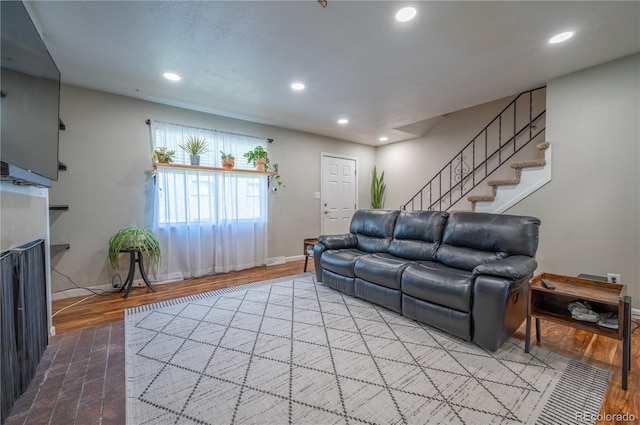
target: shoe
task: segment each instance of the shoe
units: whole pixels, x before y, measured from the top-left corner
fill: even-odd
[[[597,323],[600,326],[612,329],[618,329],[618,318],[617,314],[610,312],[606,312],[608,313],[604,313],[600,314],[600,317]]]
[[[582,302],[576,301],[571,303],[567,306],[571,314],[572,318],[577,320],[590,322],[595,323],[600,319],[599,315],[592,310],[590,305],[586,301]]]

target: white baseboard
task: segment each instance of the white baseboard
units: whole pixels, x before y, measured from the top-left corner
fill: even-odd
[[[282,265],[286,263],[286,257],[282,256],[278,256],[280,257],[275,257],[269,258],[267,259],[267,263],[266,265],[267,267],[277,265]]]
[[[632,316],[635,316],[636,318],[640,318],[640,309],[636,309],[632,308],[631,310]]]
[[[94,295],[91,290],[99,292],[114,292],[117,288],[113,288],[112,284],[106,284],[102,285],[99,285],[82,288],[74,288],[54,293],[51,296],[52,300],[57,300],[75,297],[88,296]],[[182,279],[174,279],[162,281],[152,282],[152,285],[159,285],[181,281]],[[134,279],[132,288],[145,286],[145,282],[141,279]]]
[[[297,261],[305,259],[305,255],[297,255],[295,256],[290,256],[286,257],[282,256],[269,258],[268,257],[266,266],[283,265],[289,262]]]

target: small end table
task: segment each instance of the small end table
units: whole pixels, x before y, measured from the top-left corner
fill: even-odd
[[[571,327],[577,329],[623,341],[622,376],[622,388],[627,391],[628,383],[628,371],[631,367],[631,297],[627,295],[627,289],[625,285],[554,274],[543,273],[531,279],[529,287],[529,298],[527,308],[525,346],[525,352],[530,352],[531,326],[531,318],[535,317],[536,339],[540,342],[540,319]],[[603,327],[591,322],[579,321],[572,318],[566,305],[577,300],[584,300],[589,302],[596,311],[617,313],[618,319],[618,328],[614,329]],[[547,279],[557,288],[548,290],[541,282],[543,278]]]
[[[303,252],[305,256],[304,271],[306,273],[307,269],[309,257],[313,257],[313,246],[318,242],[318,238],[308,238],[304,239],[304,252]],[[311,251],[308,251],[310,247]]]
[[[142,253],[140,249],[123,249],[118,252],[125,253],[129,253],[130,258],[129,270],[126,281],[124,283],[117,292],[126,291],[123,298],[127,299],[132,286],[135,273],[135,264],[138,263],[139,267],[140,273],[146,285],[155,293],[156,291],[149,281],[144,268],[143,261],[143,257]]]

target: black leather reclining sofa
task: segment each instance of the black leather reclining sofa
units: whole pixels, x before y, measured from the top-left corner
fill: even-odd
[[[337,290],[369,301],[477,344],[485,349],[496,351],[525,320],[529,280],[537,266],[534,257],[537,249],[540,220],[532,217],[477,213],[453,213],[426,211],[358,210],[352,218],[349,235],[320,235],[314,249],[314,258],[317,280]]]

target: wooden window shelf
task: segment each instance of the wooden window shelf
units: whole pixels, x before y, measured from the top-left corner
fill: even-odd
[[[251,169],[238,169],[236,168],[230,169],[215,167],[200,166],[180,164],[155,163],[155,166],[162,168],[167,168],[198,171],[215,172],[237,173],[242,174],[254,174],[268,176],[273,176],[277,174],[277,172],[271,171],[267,171],[263,172]]]

